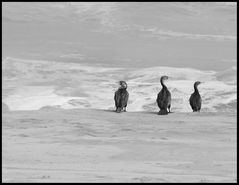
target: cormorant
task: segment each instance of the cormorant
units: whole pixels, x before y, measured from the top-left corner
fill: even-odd
[[[115,92],[114,99],[115,100],[116,112],[118,112],[118,113],[122,111],[126,112],[126,108],[129,95],[129,94],[126,89],[127,89],[127,85],[125,81],[121,81],[119,82],[120,86],[119,89]]]
[[[200,83],[201,85],[201,82],[197,81],[194,83],[194,93],[192,93],[190,98],[189,100],[191,107],[193,110],[193,112],[198,112],[196,111],[200,112],[202,100],[197,87]]]
[[[157,98],[156,102],[157,101],[158,106],[160,109],[159,113],[157,114],[161,115],[164,115],[169,113],[170,112],[171,102],[171,94],[167,88],[164,83],[164,81],[168,79],[168,76],[162,76],[160,80],[160,82],[163,88],[161,90],[158,94]]]

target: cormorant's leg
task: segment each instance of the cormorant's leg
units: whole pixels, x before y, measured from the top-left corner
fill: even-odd
[[[116,111],[117,113],[121,112],[121,108],[119,107],[117,107]]]
[[[172,112],[170,111],[171,105],[171,104],[168,105],[169,113]]]

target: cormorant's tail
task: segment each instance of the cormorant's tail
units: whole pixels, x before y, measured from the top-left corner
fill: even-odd
[[[167,115],[168,113],[168,111],[164,109],[163,109],[159,111],[158,114],[159,115]]]

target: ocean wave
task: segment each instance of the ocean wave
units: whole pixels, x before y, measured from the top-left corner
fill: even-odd
[[[67,54],[59,56],[62,58],[73,58],[82,60],[85,59],[85,55],[84,55],[77,53],[73,53],[71,54]]]
[[[8,106],[10,110],[37,110],[43,107],[50,106],[56,106],[64,109],[79,108],[114,109],[114,93],[118,86],[117,81],[124,80],[128,83],[129,101],[127,111],[159,111],[156,102],[157,93],[161,90],[160,79],[161,75],[168,75],[169,79],[166,83],[172,94],[172,111],[183,112],[192,112],[188,100],[193,90],[193,83],[198,80],[204,82],[198,87],[203,99],[202,111],[210,111],[214,112],[221,111],[236,111],[237,94],[236,73],[236,66],[223,71],[203,71],[191,68],[185,68],[163,67],[158,66],[147,68],[115,68],[73,63],[50,61],[27,60],[8,57],[2,61],[3,81],[3,90],[8,88],[12,89],[10,93],[2,97],[2,101]]]
[[[145,28],[141,27],[143,28],[139,28],[139,32],[140,31],[148,33],[151,33],[152,35],[150,36],[154,36],[160,38],[158,39],[169,38],[180,38],[193,39],[197,39],[214,40],[220,41],[227,40],[232,40],[236,41],[237,37],[238,36],[232,35],[222,35],[214,34],[216,35],[210,34],[198,34],[188,33],[178,32],[170,30],[164,30],[157,28]]]

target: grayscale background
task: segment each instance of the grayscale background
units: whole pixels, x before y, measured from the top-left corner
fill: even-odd
[[[3,155],[2,159],[2,182],[236,182],[236,131],[237,95],[237,4],[233,2],[121,2],[2,2],[2,110],[3,119],[2,148]],[[165,82],[172,95],[171,115],[163,116],[156,115],[159,109],[156,103],[157,93],[161,90],[160,79],[164,74],[170,78]],[[128,85],[129,99],[126,113],[115,114],[114,95],[120,80],[126,81]],[[194,81],[205,82],[198,87],[203,99],[201,113],[192,113],[188,100],[193,90]]]

